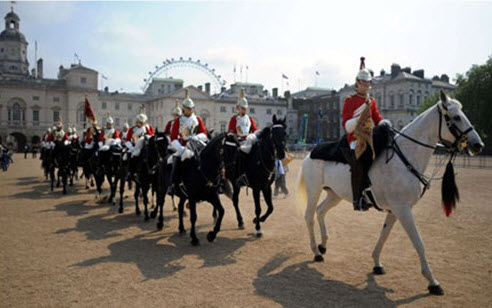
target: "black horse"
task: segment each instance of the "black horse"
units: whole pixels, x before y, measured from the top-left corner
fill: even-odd
[[[118,145],[112,145],[108,150],[104,151],[98,151],[96,157],[97,155],[97,166],[94,174],[96,182],[96,197],[101,195],[102,191],[102,185],[106,177],[110,187],[110,195],[108,199],[108,203],[116,204],[115,199],[117,183],[120,178],[120,162],[122,154],[122,148]]]
[[[78,179],[78,167],[82,148],[80,143],[78,139],[72,139],[69,145],[69,179],[70,181],[69,186],[73,186],[73,182],[74,178],[74,176],[77,181]]]
[[[191,244],[195,246],[200,244],[195,232],[195,226],[197,218],[196,207],[196,203],[202,201],[206,201],[213,205],[214,210],[218,212],[218,217],[215,223],[214,229],[207,234],[207,239],[211,242],[216,238],[217,234],[220,230],[221,224],[224,214],[224,209],[219,199],[218,190],[221,182],[223,163],[223,155],[226,133],[222,133],[212,139],[199,154],[196,152],[194,156],[179,163],[174,184],[175,195],[181,198],[179,208],[180,230],[184,230],[182,223],[183,215],[183,203],[181,200],[188,199],[190,208],[191,234]]]
[[[61,183],[63,186],[63,194],[67,193],[66,187],[67,185],[67,181],[70,171],[70,161],[69,152],[70,150],[68,145],[63,141],[55,141],[55,146],[52,153],[53,159],[53,166],[50,171],[51,179],[51,190],[53,190],[54,180],[54,167],[58,168],[57,177],[57,187],[61,186],[60,185],[60,177],[61,179]]]
[[[239,207],[239,196],[241,185],[240,180],[245,181],[247,186],[252,187],[255,206],[255,218],[253,222],[256,228],[257,236],[261,238],[262,234],[260,223],[265,221],[273,211],[272,194],[271,185],[274,179],[275,159],[282,160],[285,156],[286,130],[285,119],[277,119],[274,114],[272,125],[265,128],[259,133],[257,143],[253,145],[250,153],[246,154],[241,151],[235,146],[236,138],[233,134],[228,135],[224,153],[226,176],[233,186],[233,190],[232,199],[236,212],[239,228],[243,228],[244,224],[242,216]],[[268,208],[265,214],[261,216],[260,192],[262,192]]]
[[[129,148],[124,147],[122,151],[121,158],[119,162],[119,172],[116,176],[118,177],[117,181],[119,181],[119,192],[120,196],[119,207],[119,213],[123,213],[124,210],[123,203],[124,196],[123,196],[125,189],[125,184],[128,183],[128,186],[131,191],[132,187],[132,182],[130,178],[128,177],[129,169],[129,162],[131,154],[128,149]]]

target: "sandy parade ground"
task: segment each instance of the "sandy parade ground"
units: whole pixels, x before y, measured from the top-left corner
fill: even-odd
[[[125,213],[119,214],[115,205],[95,203],[93,189],[85,190],[81,180],[63,196],[59,188],[50,193],[48,182],[44,180],[39,160],[16,155],[9,171],[0,173],[0,307],[97,307],[396,307],[492,307],[492,188],[492,170],[457,168],[457,180],[462,199],[452,217],[446,218],[440,205],[440,182],[436,182],[415,208],[415,217],[426,247],[427,258],[446,295],[439,297],[428,295],[426,279],[420,274],[420,265],[417,254],[400,225],[396,225],[381,255],[387,274],[383,276],[371,275],[373,265],[371,254],[386,215],[375,210],[362,213],[353,211],[351,203],[343,202],[326,215],[330,237],[324,263],[314,263],[303,216],[304,206],[297,203],[294,192],[301,161],[296,159],[291,165],[287,180],[291,197],[274,199],[275,211],[262,227],[264,235],[260,240],[254,236],[252,192],[241,191],[240,204],[247,228],[238,230],[231,200],[221,196],[226,212],[221,232],[215,242],[209,243],[205,238],[212,225],[211,206],[205,203],[198,204],[198,235],[202,246],[192,248],[188,233],[180,236],[177,231],[177,212],[172,211],[170,199],[166,197],[164,230],[157,231],[154,219],[147,222],[135,215],[132,195],[125,200]],[[188,216],[184,224],[188,230],[190,225]]]

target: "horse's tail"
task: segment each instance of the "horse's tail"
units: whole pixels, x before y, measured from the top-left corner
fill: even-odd
[[[459,193],[458,188],[455,181],[455,177],[453,165],[451,161],[447,165],[443,178],[442,183],[442,191],[441,189],[442,197],[442,201],[444,209],[445,214],[448,218],[451,215],[452,211],[456,206],[456,204],[459,200]]]
[[[297,182],[298,183],[297,188],[297,198],[298,202],[304,205],[308,204],[307,203],[307,196],[305,182],[303,174],[303,168],[301,165],[301,171],[300,169],[299,176]]]

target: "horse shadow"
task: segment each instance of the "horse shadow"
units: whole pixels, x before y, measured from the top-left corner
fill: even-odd
[[[166,243],[158,243],[169,235],[164,234],[160,234],[156,237],[149,237],[145,234],[113,243],[108,246],[110,253],[109,255],[91,259],[72,265],[86,267],[108,262],[113,262],[135,264],[146,280],[168,278],[177,272],[186,268],[184,265],[179,262],[184,256],[194,255],[203,260],[203,267],[211,267],[231,264],[237,262],[234,253],[246,243],[250,240],[246,238],[238,239],[231,239],[218,237],[214,243],[210,244],[204,244],[199,247],[192,247],[189,242],[189,237],[173,233],[167,240],[174,245]],[[206,233],[205,232],[197,235],[203,239]]]
[[[28,180],[29,181],[20,182],[15,185],[22,186],[29,186],[29,190],[20,192],[11,196],[15,198],[36,199],[36,200],[43,199],[58,199],[77,194],[82,193],[87,193],[79,186],[75,185],[70,187],[67,183],[67,193],[65,196],[62,192],[62,186],[56,188],[56,180],[54,191],[50,190],[50,181]]]
[[[393,290],[382,287],[377,284],[372,273],[368,273],[365,288],[361,289],[356,286],[345,283],[341,281],[326,279],[322,274],[315,269],[308,266],[311,262],[304,262],[293,264],[284,268],[279,272],[277,271],[281,266],[289,257],[285,255],[279,254],[274,257],[258,271],[257,277],[253,282],[257,294],[264,297],[272,299],[283,307],[307,307],[322,303],[323,306],[330,307],[396,307],[403,304],[407,304],[430,295],[428,293],[415,295],[405,299],[397,300],[392,300],[387,297],[385,293],[393,293]]]

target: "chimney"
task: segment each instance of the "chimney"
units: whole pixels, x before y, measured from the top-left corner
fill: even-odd
[[[444,82],[449,83],[449,78],[446,74],[442,74],[440,78],[440,80]]]
[[[288,99],[289,97],[290,99],[290,91],[285,91],[284,94],[284,98]]]
[[[392,64],[391,67],[391,77],[394,78],[399,74],[401,69],[400,66],[401,65],[396,64]]]
[[[210,89],[211,85],[208,81],[206,84],[205,82],[205,92],[210,95]]]
[[[42,79],[43,77],[43,60],[41,57],[39,60],[38,58],[37,65],[37,77],[38,79]]]
[[[204,86],[200,85],[197,87],[199,91],[202,91],[203,87]]]
[[[422,79],[424,79],[424,70],[422,69],[417,70],[413,71],[413,75],[414,75]]]
[[[221,88],[220,92],[223,93],[226,91],[226,87],[221,87]]]
[[[31,76],[32,78],[36,78],[36,72],[35,68],[32,68],[31,71]]]
[[[58,79],[60,79],[64,76],[61,75],[63,75],[63,71],[64,69],[63,65],[60,65],[59,68]]]
[[[109,88],[107,87],[108,86],[104,87],[104,92],[107,93],[109,92]]]
[[[275,97],[275,100],[278,96],[278,88],[273,88],[272,91],[272,95],[274,99]]]
[[[268,90],[263,90],[263,95],[267,97],[268,95]]]
[[[439,75],[438,77],[437,75],[433,77],[432,80],[437,81],[439,81],[440,80]]]
[[[369,70],[371,77],[374,77],[374,71],[370,69]]]
[[[381,69],[380,74],[380,76],[385,76],[385,72],[386,73],[384,69]]]
[[[401,70],[401,71],[405,72],[409,74],[411,74],[411,68],[410,67],[406,67]]]

